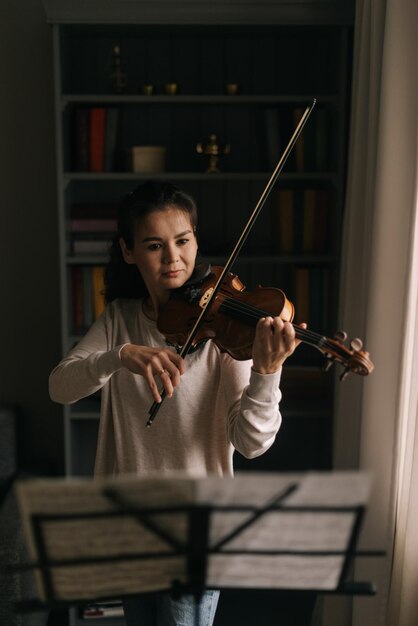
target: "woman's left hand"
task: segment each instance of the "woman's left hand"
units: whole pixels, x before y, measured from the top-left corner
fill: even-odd
[[[252,354],[253,362],[253,369],[257,372],[263,374],[269,374],[278,371],[285,361],[294,351],[301,341],[295,337],[295,331],[293,325],[289,322],[284,321],[279,317],[266,317],[259,320],[257,324]],[[306,328],[307,324],[301,323],[300,328]]]

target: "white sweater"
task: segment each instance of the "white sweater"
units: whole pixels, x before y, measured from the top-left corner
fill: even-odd
[[[280,372],[262,376],[251,369],[252,361],[237,361],[219,350],[213,341],[207,341],[201,348],[186,356],[186,370],[172,397],[165,399],[151,427],[146,427],[149,410],[154,401],[143,377],[132,373],[121,365],[119,351],[122,345],[128,343],[152,346],[167,346],[154,321],[149,320],[142,312],[142,300],[115,300],[109,305],[83,338],[50,374],[50,399],[63,404],[72,403],[101,389],[101,415],[95,469],[95,475],[112,475],[122,473],[144,474],[157,471],[167,473],[173,470],[182,470],[199,477],[209,474],[232,476],[233,472],[233,456],[234,448],[250,459],[264,453],[273,443],[281,422],[279,403],[281,396],[279,388]]]

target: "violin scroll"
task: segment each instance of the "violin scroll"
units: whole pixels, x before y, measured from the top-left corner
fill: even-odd
[[[368,352],[362,350],[363,344],[362,340],[358,338],[352,339],[348,348],[344,343],[347,338],[347,334],[343,331],[337,331],[332,339],[326,339],[325,344],[321,346],[321,350],[327,359],[323,367],[327,371],[336,360],[343,365],[344,369],[339,378],[342,382],[350,372],[360,375],[365,376],[369,374],[373,371],[374,367]]]

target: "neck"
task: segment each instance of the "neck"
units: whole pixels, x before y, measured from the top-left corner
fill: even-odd
[[[163,306],[165,305],[169,298],[169,293],[164,297],[160,298],[155,295],[148,295],[143,301],[143,310],[145,315],[150,319],[154,321],[157,321],[159,313]]]
[[[154,305],[154,304],[150,298],[149,297],[145,299],[144,298],[142,307],[144,313],[147,318],[156,321],[158,316],[157,312],[158,310]]]

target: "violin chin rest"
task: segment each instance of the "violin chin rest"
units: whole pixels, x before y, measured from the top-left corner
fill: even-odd
[[[198,263],[196,266],[189,280],[184,283],[181,287],[171,290],[171,296],[174,298],[179,298],[187,302],[192,303],[201,298],[200,287],[204,282],[212,273],[211,265],[208,263]]]
[[[197,262],[195,266],[193,273],[189,279],[180,289],[182,289],[199,284],[205,280],[211,273],[211,267],[210,263]]]

